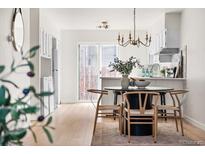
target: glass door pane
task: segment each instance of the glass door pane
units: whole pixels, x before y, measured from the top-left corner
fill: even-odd
[[[114,58],[116,57],[118,48],[116,45],[102,45],[101,48],[101,76],[106,77],[115,77],[117,76],[117,72],[116,71],[112,72],[110,72],[111,68],[108,67],[110,63],[110,62],[114,62]]]
[[[87,89],[91,88],[98,89],[99,85],[99,81],[98,80],[99,74],[98,53],[98,49],[96,45],[80,45],[79,60],[80,61],[79,66],[79,100],[90,100],[89,95],[87,91]]]

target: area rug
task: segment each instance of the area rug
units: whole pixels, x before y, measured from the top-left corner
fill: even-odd
[[[158,134],[157,143],[153,143],[153,141],[152,136],[131,136],[131,143],[127,143],[127,136],[121,136],[119,133],[118,124],[117,120],[109,119],[103,120],[105,119],[99,119],[97,125],[95,135],[93,136],[92,143],[93,146],[144,146],[194,146],[205,145],[203,141],[197,141],[193,140],[185,135],[186,136],[182,136],[180,132],[176,132],[176,128],[174,123],[170,122],[160,122],[158,126]]]

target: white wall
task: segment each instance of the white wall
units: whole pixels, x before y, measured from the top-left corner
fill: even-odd
[[[204,40],[205,34],[205,9],[185,9],[182,13],[181,36],[181,46],[183,49],[186,44],[187,46],[187,81],[186,85],[188,90],[190,91],[188,95],[186,103],[184,105],[184,112],[186,117],[193,122],[199,126],[205,129],[205,116],[204,112],[205,106],[204,90],[205,86],[205,67],[204,69],[205,63],[205,38]]]
[[[15,59],[17,63],[21,58],[20,53],[15,51],[12,45],[12,43],[7,41],[8,34],[9,35],[11,35],[11,25],[12,21],[13,9],[12,9],[6,8],[8,9],[0,9],[0,26],[1,24],[0,33],[0,65],[6,65],[7,69],[6,72],[8,72],[10,68],[12,61],[12,55]],[[23,18],[24,22],[25,30],[25,38],[24,43],[23,50],[27,50],[30,48],[29,29],[30,24],[29,23],[29,16],[30,12],[29,9],[22,9]],[[26,74],[15,74],[8,78],[14,81],[22,88],[29,86],[30,82],[30,79],[26,77]],[[10,89],[14,97],[16,97],[22,91],[16,91],[11,85],[11,88]],[[26,70],[21,70],[24,71]]]
[[[78,69],[77,64],[78,60],[77,55],[78,47],[78,43],[83,42],[91,42],[112,43],[117,43],[117,37],[119,32],[126,35],[124,35],[127,40],[128,36],[128,32],[130,31],[113,31],[93,30],[65,30],[61,32],[62,40],[62,44],[61,67],[61,101],[62,103],[75,102],[77,101],[77,93],[78,95],[77,88],[78,77],[77,75]],[[120,46],[120,50],[119,57],[122,59],[126,59],[130,57],[130,56],[134,56],[140,59],[143,65],[148,63],[148,56],[146,48],[142,47],[143,48],[140,48],[129,46],[125,47],[127,48],[121,47]],[[145,32],[140,31],[142,32],[138,32],[143,40]]]

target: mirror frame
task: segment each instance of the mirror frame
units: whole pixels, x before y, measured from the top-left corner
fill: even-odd
[[[16,51],[18,51],[22,52],[23,44],[24,46],[25,33],[24,22],[21,8],[15,8],[14,11],[12,19],[11,31],[12,41],[13,46]],[[23,41],[20,49],[18,50],[15,38],[15,29],[14,31],[15,27],[15,23],[16,17],[18,13],[20,13],[22,21],[23,27]]]

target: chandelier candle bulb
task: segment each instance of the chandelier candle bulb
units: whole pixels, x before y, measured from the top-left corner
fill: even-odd
[[[118,35],[118,41],[120,41],[120,32]]]
[[[131,32],[129,32],[129,40],[133,39],[131,37]]]

